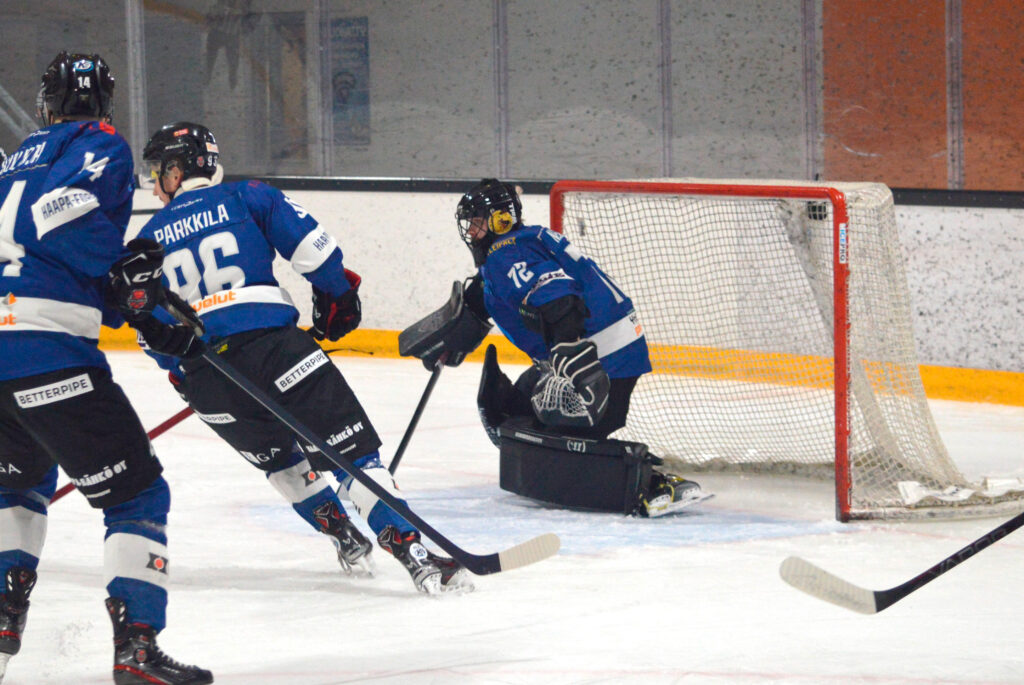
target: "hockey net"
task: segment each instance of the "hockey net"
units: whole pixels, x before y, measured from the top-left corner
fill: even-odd
[[[650,347],[654,373],[642,377],[633,395],[628,424],[616,437],[647,443],[652,452],[689,470],[734,469],[828,477],[834,479],[839,520],[993,514],[1023,507],[1020,482],[969,483],[950,459],[930,413],[917,365],[907,283],[897,236],[892,195],[885,185],[733,181],[635,182],[560,181],[551,191],[551,225],[602,267],[633,300]]]

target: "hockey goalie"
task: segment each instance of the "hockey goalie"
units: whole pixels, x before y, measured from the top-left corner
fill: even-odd
[[[400,354],[421,358],[428,369],[439,363],[456,366],[485,339],[492,319],[509,340],[535,361],[514,383],[499,369],[495,346],[487,347],[477,400],[480,415],[489,438],[499,448],[501,488],[514,493],[559,506],[654,517],[673,512],[709,498],[697,483],[658,468],[663,463],[642,444],[611,439],[607,436],[625,425],[631,394],[639,376],[651,371],[647,343],[631,301],[597,265],[567,242],[564,237],[543,227],[523,225],[520,195],[511,184],[486,178],[463,195],[455,212],[460,235],[471,251],[478,271],[464,284],[456,282],[449,304],[404,331],[400,337]]]

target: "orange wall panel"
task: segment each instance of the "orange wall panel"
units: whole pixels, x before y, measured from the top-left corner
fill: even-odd
[[[877,181],[896,187],[946,188],[948,183],[946,100],[945,16],[944,3],[934,0],[901,0],[895,3],[870,0],[825,0],[823,10],[824,162],[826,179]]]
[[[1024,190],[1024,3],[1019,0],[966,0],[962,6],[963,39],[964,165],[965,188],[979,190]]]

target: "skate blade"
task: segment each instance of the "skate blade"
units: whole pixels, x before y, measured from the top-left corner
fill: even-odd
[[[417,582],[414,580],[417,590],[429,596],[438,596],[444,593],[441,583],[441,573],[439,571],[435,573],[431,573]]]
[[[7,665],[12,655],[4,653],[0,653],[0,684],[3,680],[6,672]]]
[[[348,562],[339,556],[339,563],[344,573],[349,576],[360,578],[373,578],[376,574],[376,563],[369,553],[352,562]]]
[[[686,508],[713,498],[713,494],[700,491],[696,491],[696,493],[688,496],[684,494],[683,498],[677,501],[670,501],[669,496],[665,495],[655,498],[647,503],[647,515],[650,519],[678,512]]]
[[[422,580],[416,588],[421,592],[432,597],[438,597],[467,594],[475,590],[475,586],[472,581],[469,574],[465,569],[461,569],[450,578],[446,584],[442,582],[441,573],[431,574]]]
[[[442,585],[444,594],[452,594],[456,595],[467,594],[475,590],[475,586],[468,571],[461,569],[449,579],[447,583]]]

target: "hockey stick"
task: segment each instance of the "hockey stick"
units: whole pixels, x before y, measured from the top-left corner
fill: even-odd
[[[192,407],[186,407],[148,432],[147,437],[151,440],[165,432],[182,421],[193,413]],[[74,489],[74,483],[67,483],[54,493],[50,501],[51,505]]]
[[[1024,525],[1024,512],[1022,512],[905,583],[886,590],[874,591],[860,587],[842,579],[799,557],[789,557],[780,565],[780,574],[783,580],[795,588],[820,599],[863,614],[872,614],[880,612],[983,550],[1010,533]]]
[[[460,548],[399,501],[379,484],[312,431],[250,380],[204,345],[202,357],[227,378],[238,386],[304,440],[318,449],[328,459],[368,489],[397,514],[403,518],[474,574],[485,575],[509,570],[537,562],[555,554],[560,546],[560,540],[556,534],[548,533],[538,536],[500,552],[483,555],[472,554]],[[177,310],[175,306],[169,302],[162,305],[182,323],[196,328],[197,335],[203,332],[189,316]]]
[[[413,415],[411,420],[391,461],[388,467],[389,472],[393,475],[397,468],[421,416],[428,400],[439,377],[444,365],[444,361],[447,356],[447,351],[435,364],[434,368]]]

